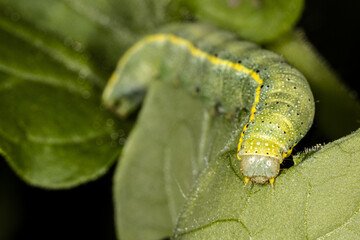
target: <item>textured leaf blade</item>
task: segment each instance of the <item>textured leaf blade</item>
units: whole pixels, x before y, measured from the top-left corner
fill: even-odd
[[[119,239],[159,239],[170,235],[180,207],[184,200],[181,191],[188,192],[193,177],[192,166],[197,157],[194,141],[199,138],[197,131],[191,132],[189,128],[192,124],[187,122],[185,118],[190,115],[198,120],[195,125],[200,126],[202,114],[195,111],[199,109],[199,103],[187,111],[178,112],[173,110],[181,108],[181,102],[189,104],[188,100],[163,102],[158,100],[165,96],[155,95],[162,92],[150,88],[145,105],[138,119],[137,125],[132,132],[128,140],[116,172],[114,182],[114,190],[116,213],[116,222]],[[176,99],[180,100],[181,96],[173,90]],[[177,117],[181,119],[176,121]]]
[[[238,132],[234,131],[234,126],[237,120],[230,121],[222,117],[211,117],[199,100],[180,90],[163,83],[154,82],[150,88],[136,126],[130,135],[115,174],[114,185],[114,191],[116,215],[116,225],[119,239],[157,239],[172,235],[173,229],[182,205],[186,199],[189,191],[197,177],[207,163],[212,159],[223,149],[233,144],[223,145],[228,142],[237,142]],[[234,137],[229,141],[229,135]]]
[[[358,173],[360,169],[360,150],[358,146],[360,131],[357,132],[328,145],[299,165],[280,174],[276,181],[274,191],[267,185],[242,187],[242,177],[237,174],[237,161],[233,153],[229,152],[219,157],[218,161],[214,161],[199,179],[194,192],[187,203],[176,229],[175,239],[233,239],[241,236],[245,239],[315,239],[321,237],[325,239],[351,239],[358,237],[360,227],[359,216],[360,197]]]

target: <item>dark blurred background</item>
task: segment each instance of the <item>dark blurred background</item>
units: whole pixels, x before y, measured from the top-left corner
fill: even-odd
[[[326,60],[330,65],[339,75],[346,84],[359,95],[359,86],[360,80],[357,74],[353,74],[359,66],[358,65],[359,60],[357,59],[359,50],[360,37],[358,33],[360,29],[360,1],[345,0],[343,1],[330,0],[326,1],[318,0],[307,0],[304,13],[298,25],[304,29],[309,40]]]
[[[112,178],[115,166],[104,176],[97,180],[70,190],[52,191],[40,189],[29,186],[19,179],[10,169],[5,161],[0,158],[0,208],[0,240],[37,239],[37,240],[50,239],[54,240],[61,239],[99,239],[110,240],[115,239],[115,233],[113,217],[112,190]],[[309,40],[350,88],[359,94],[359,82],[358,75],[353,73],[358,69],[358,46],[360,38],[358,34],[360,19],[360,2],[352,0],[337,1],[333,0],[324,1],[316,0],[308,0],[302,17],[298,25],[304,29]],[[1,233],[4,229],[9,234],[6,238]],[[1,210],[1,205],[7,207]]]

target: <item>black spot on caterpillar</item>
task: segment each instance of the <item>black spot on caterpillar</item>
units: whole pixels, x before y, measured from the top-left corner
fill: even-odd
[[[103,98],[106,105],[113,106],[117,103],[116,111],[121,115],[126,115],[137,107],[143,99],[147,88],[151,81],[159,79],[165,82],[176,82],[189,93],[196,93],[208,109],[216,107],[223,113],[233,113],[238,109],[248,108],[249,112],[249,119],[243,128],[238,145],[237,156],[241,160],[240,167],[246,183],[251,179],[255,183],[264,183],[268,181],[273,184],[275,177],[279,174],[280,164],[286,156],[290,155],[293,148],[309,129],[314,117],[314,102],[311,90],[304,76],[275,53],[261,49],[255,44],[240,40],[230,33],[216,29],[206,25],[192,24],[185,25],[173,25],[163,30],[160,34],[149,35],[131,47],[121,59],[103,94]]]

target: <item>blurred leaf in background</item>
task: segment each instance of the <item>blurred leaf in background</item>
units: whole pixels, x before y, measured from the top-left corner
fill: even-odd
[[[40,0],[33,2],[25,0],[0,0],[3,12],[8,12],[12,19],[23,20],[31,23],[31,25],[49,35],[55,36],[66,46],[89,57],[91,66],[94,70],[101,72],[102,81],[106,82],[108,75],[113,69],[119,57],[134,41],[137,37],[135,32],[126,25],[120,25],[116,19],[121,18],[121,14],[115,13],[115,9],[113,3],[118,1],[84,1],[80,0],[76,1],[56,0]]]
[[[56,38],[33,27],[19,15],[8,7],[4,6],[1,10],[0,21],[0,92],[0,151],[18,175],[30,184],[47,188],[64,188],[71,187],[96,178],[103,174],[115,160],[121,148],[119,141],[124,134],[124,128],[114,116],[102,108],[100,100],[100,95],[106,80],[98,75],[89,62],[86,56],[65,45]]]
[[[193,1],[189,0],[182,0],[181,3],[189,8],[192,13],[202,21],[211,23],[222,28],[232,31],[242,38],[251,41],[260,43],[273,41],[283,34],[291,30],[298,20],[302,13],[304,2],[303,0],[275,0],[271,1],[253,0],[229,0],[225,1],[221,0],[197,0]]]

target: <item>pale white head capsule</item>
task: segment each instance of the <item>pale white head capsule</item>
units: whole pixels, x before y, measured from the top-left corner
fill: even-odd
[[[241,159],[240,168],[242,170],[242,174],[246,177],[250,179],[255,183],[263,184],[269,181],[272,183],[274,178],[278,175],[280,169],[280,165],[281,157],[268,156],[255,154],[247,154],[245,155],[241,155]]]

